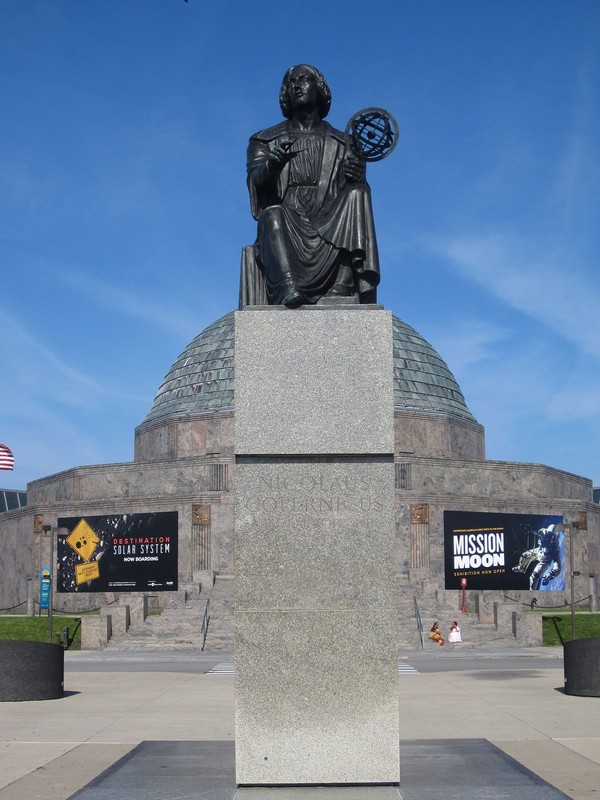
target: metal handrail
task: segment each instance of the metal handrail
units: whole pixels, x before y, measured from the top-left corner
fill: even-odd
[[[424,649],[423,626],[420,612],[418,604],[416,595],[413,596],[415,618],[416,620],[419,637],[421,644],[421,649]]]
[[[204,648],[210,617],[210,597],[208,597],[207,600],[201,626],[200,639],[201,637],[201,650],[205,649]]]

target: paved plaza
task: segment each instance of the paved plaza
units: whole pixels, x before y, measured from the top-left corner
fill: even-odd
[[[184,743],[188,750],[203,742],[227,759],[234,748],[234,672],[232,655],[216,653],[112,653],[73,652],[65,657],[65,697],[59,700],[0,704],[0,800],[67,800],[143,742]],[[573,697],[563,694],[562,648],[533,648],[513,651],[431,650],[401,654],[398,676],[401,740],[406,742],[406,754],[427,753],[422,768],[448,789],[462,782],[460,771],[445,772],[451,762],[444,758],[443,742],[448,752],[481,752],[488,760],[495,750],[480,750],[487,742],[575,800],[587,800],[600,796],[600,698]],[[541,787],[535,797],[549,797],[553,790]],[[474,755],[463,762],[465,770],[473,768]],[[173,792],[172,797],[191,798],[199,795]],[[93,797],[113,797],[108,790],[94,793]],[[403,790],[402,774],[408,776],[413,767],[401,773],[400,795]],[[447,790],[439,796],[452,796]]]

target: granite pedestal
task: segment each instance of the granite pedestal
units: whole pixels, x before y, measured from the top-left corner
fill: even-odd
[[[289,309],[249,308],[236,314],[236,496],[235,529],[236,597],[236,778],[238,785],[324,784],[397,784],[399,780],[398,743],[396,576],[394,515],[392,341],[391,315],[377,307]]]

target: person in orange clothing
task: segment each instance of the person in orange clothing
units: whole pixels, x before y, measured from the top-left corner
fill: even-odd
[[[434,623],[429,633],[429,638],[433,641],[437,642],[440,646],[444,646],[445,643],[437,622]]]

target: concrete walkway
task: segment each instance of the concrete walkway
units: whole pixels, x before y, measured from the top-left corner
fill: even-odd
[[[65,698],[58,700],[0,704],[0,800],[65,800],[142,741],[234,741],[234,677],[227,674],[205,674],[205,670],[232,659],[230,654],[171,653],[119,654],[119,658],[97,653],[66,653]],[[463,651],[403,653],[401,663],[417,669],[399,673],[400,738],[405,740],[486,739],[575,800],[600,798],[600,698],[571,697],[563,694],[563,670],[559,666],[562,649],[532,648],[525,651]],[[424,671],[435,667],[438,660],[440,671]],[[452,670],[443,669],[451,658]]]

